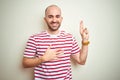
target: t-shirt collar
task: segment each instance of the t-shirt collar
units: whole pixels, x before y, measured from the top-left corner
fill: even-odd
[[[49,34],[47,30],[45,31],[48,36],[53,37],[57,37],[61,36],[61,30],[59,30],[59,33],[54,35],[55,34]]]

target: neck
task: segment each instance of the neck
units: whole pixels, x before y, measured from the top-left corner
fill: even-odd
[[[58,31],[60,30],[52,31],[48,29],[47,32],[52,35],[56,35],[60,32]]]

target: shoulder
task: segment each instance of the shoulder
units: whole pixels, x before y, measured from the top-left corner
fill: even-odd
[[[30,38],[38,38],[47,36],[47,35],[46,31],[42,31],[42,32],[35,33],[30,36]]]
[[[73,35],[70,33],[63,30],[61,30],[61,34],[66,37],[70,37],[73,38]]]

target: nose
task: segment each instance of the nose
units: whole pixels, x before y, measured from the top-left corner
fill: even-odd
[[[56,22],[57,20],[57,18],[55,16],[53,19],[53,22]]]

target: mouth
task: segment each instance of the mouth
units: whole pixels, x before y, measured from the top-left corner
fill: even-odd
[[[60,25],[59,24],[58,22],[52,22],[51,25],[56,26]]]

